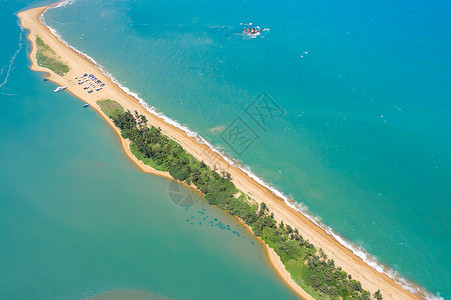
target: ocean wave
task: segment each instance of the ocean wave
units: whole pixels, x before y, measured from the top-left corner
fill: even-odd
[[[67,6],[72,4],[77,0],[64,0],[62,1],[61,1],[57,3],[53,6],[49,7],[50,9],[55,8],[59,8]]]
[[[75,2],[77,0],[66,0],[57,3],[55,6],[48,7],[40,17],[40,22],[46,26],[60,41],[73,50],[93,63],[95,67],[109,78],[123,90],[127,94],[133,97],[149,112],[162,119],[167,123],[184,131],[188,136],[193,138],[199,143],[207,146],[212,151],[219,155],[228,163],[232,166],[240,169],[259,184],[266,188],[279,197],[291,208],[301,213],[307,218],[322,229],[345,247],[350,250],[357,256],[370,266],[380,273],[386,274],[404,289],[414,294],[421,295],[427,299],[434,300],[444,300],[444,298],[437,295],[432,294],[422,287],[404,278],[396,271],[382,264],[373,256],[364,249],[352,243],[344,238],[328,226],[321,222],[321,219],[309,213],[308,209],[303,203],[299,203],[294,201],[253,172],[250,167],[242,164],[229,155],[222,149],[210,143],[194,131],[161,113],[154,107],[145,102],[139,95],[120,83],[116,78],[99,64],[91,57],[75,48],[62,38],[62,36],[53,28],[45,23],[44,16],[45,12],[50,9],[65,7]]]
[[[18,48],[10,60],[8,65],[8,69],[6,73],[4,81],[1,83],[0,84],[0,88],[2,88],[8,81],[9,75],[15,60],[17,56],[20,52],[22,48],[23,42],[23,34],[24,30],[22,26],[20,26],[21,30],[19,38],[19,43]],[[3,72],[3,67],[0,74],[0,76]]]

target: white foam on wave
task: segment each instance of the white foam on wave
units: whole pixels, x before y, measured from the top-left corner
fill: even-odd
[[[50,9],[54,8],[58,8],[67,6],[72,4],[77,0],[64,0],[62,1],[61,1],[57,3],[53,6],[49,7]]]
[[[21,28],[21,32],[20,32],[18,49],[16,51],[13,55],[9,62],[8,67],[8,69],[6,73],[4,81],[1,83],[0,84],[0,88],[4,86],[8,81],[8,80],[12,67],[17,56],[20,52],[22,48],[23,42],[23,32],[24,30],[22,26],[21,27],[19,22],[19,27]],[[0,73],[0,76],[3,72],[3,67],[2,70]]]
[[[238,168],[244,172],[258,183],[269,190],[284,201],[289,207],[301,213],[316,225],[323,229],[327,233],[337,240],[341,244],[358,256],[366,263],[377,271],[385,274],[391,278],[398,284],[405,289],[415,294],[420,294],[431,300],[445,300],[438,295],[433,295],[422,287],[415,284],[402,277],[398,272],[383,265],[373,256],[361,247],[355,245],[348,241],[337,233],[331,228],[321,222],[320,218],[317,217],[308,212],[308,208],[302,203],[295,202],[253,172],[249,166],[245,166],[227,154],[220,148],[211,144],[197,133],[191,130],[187,127],[168,117],[146,102],[135,92],[131,91],[128,87],[124,86],[110,73],[106,70],[91,57],[75,48],[65,41],[62,37],[56,30],[45,23],[44,16],[45,12],[49,9],[64,7],[70,5],[77,0],[66,0],[58,3],[54,6],[47,8],[41,16],[39,20],[43,24],[63,43],[93,63],[95,67],[108,77],[126,93],[135,98],[149,112],[162,119],[167,123],[176,127],[184,131],[189,137],[193,137],[199,143],[208,146],[210,150],[218,154],[227,162],[234,167]]]

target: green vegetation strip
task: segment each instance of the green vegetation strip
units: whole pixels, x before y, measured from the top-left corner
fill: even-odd
[[[50,69],[57,74],[63,77],[70,69],[66,64],[61,61],[60,57],[56,55],[55,51],[48,46],[38,35],[36,39],[37,50],[36,55],[37,62],[39,66]]]
[[[371,299],[371,293],[361,288],[361,283],[355,280],[339,267],[336,267],[333,259],[328,259],[322,249],[317,250],[309,241],[304,239],[297,230],[282,222],[278,224],[264,202],[260,206],[242,193],[238,198],[233,197],[239,192],[230,179],[230,174],[224,172],[220,175],[214,170],[208,167],[203,161],[199,161],[183,149],[179,144],[162,134],[160,129],[148,125],[145,116],[121,110],[121,113],[111,114],[112,121],[121,131],[122,137],[131,140],[130,148],[136,157],[145,163],[161,171],[168,171],[173,178],[189,184],[193,184],[202,192],[209,204],[216,205],[225,210],[230,214],[239,218],[252,228],[255,235],[260,237],[269,247],[273,248],[279,256],[296,283],[316,299]],[[100,102],[102,109],[108,113],[114,105],[109,102]],[[382,294],[378,291],[372,295],[377,300],[382,299]]]

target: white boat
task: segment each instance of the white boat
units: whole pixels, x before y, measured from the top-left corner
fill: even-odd
[[[64,86],[61,86],[57,87],[54,91],[54,93],[56,93],[64,90],[68,87],[66,86],[62,87]]]

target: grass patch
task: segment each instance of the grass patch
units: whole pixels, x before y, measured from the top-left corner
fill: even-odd
[[[107,114],[110,118],[114,119],[115,118],[120,114],[124,113],[124,110],[120,104],[113,100],[107,99],[105,100],[98,100],[97,103],[105,114]]]
[[[63,77],[70,69],[66,64],[61,61],[60,57],[56,55],[55,51],[48,46],[38,35],[36,39],[37,50],[36,55],[37,62],[39,66],[52,70],[55,73]]]

